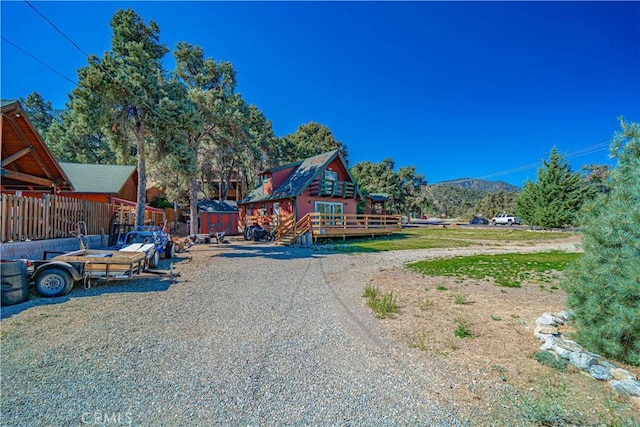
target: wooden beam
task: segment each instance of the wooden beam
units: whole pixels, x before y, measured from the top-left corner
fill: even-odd
[[[49,188],[54,187],[54,182],[51,180],[31,175],[26,174],[19,172],[9,170],[2,168],[1,171],[1,177],[13,179],[23,182],[45,186]]]
[[[47,166],[40,156],[36,150],[32,152],[33,157],[41,168],[48,178],[52,179],[54,178],[54,174]],[[9,120],[9,122],[14,131],[18,134],[19,138],[23,141],[26,147],[32,146],[29,140],[22,130],[15,122],[15,120]]]
[[[3,160],[2,161],[1,166],[4,167],[22,157],[28,154],[34,150],[34,146],[29,146],[7,157]]]

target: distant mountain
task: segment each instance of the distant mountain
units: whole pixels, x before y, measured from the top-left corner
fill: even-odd
[[[486,192],[495,193],[502,191],[511,192],[517,192],[521,191],[521,188],[503,181],[491,181],[469,178],[463,178],[461,179],[451,180],[439,182],[431,185],[436,186],[442,186],[457,187],[474,190],[478,190]]]

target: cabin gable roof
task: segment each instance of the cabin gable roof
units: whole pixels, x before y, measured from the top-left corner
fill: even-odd
[[[49,192],[74,190],[71,182],[29,119],[27,114],[19,101],[1,100],[1,107],[2,115],[1,174],[2,180],[1,187],[3,191],[38,191]]]
[[[343,157],[338,150],[331,151],[307,158],[301,161],[268,170],[272,172],[297,165],[289,176],[276,188],[274,188],[271,194],[264,194],[264,182],[249,193],[240,203],[244,204],[269,200],[278,200],[296,197],[301,195],[307,188],[331,163],[334,159],[339,158],[351,182],[355,182],[353,178],[350,174]],[[361,197],[359,191],[357,195]]]
[[[81,164],[79,163],[59,163],[73,184],[76,193],[91,193],[118,194],[126,184],[129,179],[133,177],[134,181],[137,181],[135,174],[137,170],[136,166],[126,165]]]

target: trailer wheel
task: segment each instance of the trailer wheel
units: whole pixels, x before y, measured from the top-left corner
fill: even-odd
[[[169,241],[166,246],[165,253],[165,258],[168,259],[172,259],[175,255],[175,248],[174,243],[173,241]]]
[[[154,268],[154,269],[158,267],[159,263],[160,256],[158,251],[154,249],[153,252],[153,253],[149,260],[148,264],[149,268]]]
[[[60,268],[49,268],[38,275],[38,276],[35,282],[37,292],[44,297],[55,297],[65,295],[69,293],[73,287],[74,282],[69,272]]]

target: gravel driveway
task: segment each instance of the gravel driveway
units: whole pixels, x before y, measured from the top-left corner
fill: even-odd
[[[196,245],[186,254],[179,254],[174,266],[182,274],[177,283],[156,279],[101,284],[87,291],[78,286],[66,298],[34,299],[25,304],[2,308],[2,412],[1,425],[279,425],[464,425],[453,411],[437,401],[438,390],[448,386],[446,373],[436,359],[427,359],[391,339],[363,303],[362,293],[373,272],[413,259],[424,258],[423,250],[361,255],[322,254],[305,249],[239,242],[226,245]]]

